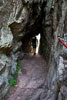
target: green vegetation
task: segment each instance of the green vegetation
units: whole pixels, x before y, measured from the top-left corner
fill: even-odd
[[[20,59],[18,57],[17,64],[16,71],[15,72],[9,80],[10,85],[12,86],[16,85],[16,79],[18,75],[18,73],[20,69]]]
[[[9,79],[9,82],[11,86],[17,85],[16,84],[16,79],[14,79],[13,77]]]

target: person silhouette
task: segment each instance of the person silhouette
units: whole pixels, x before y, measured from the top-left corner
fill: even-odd
[[[33,52],[35,56],[36,54],[36,37],[33,37],[32,40]]]

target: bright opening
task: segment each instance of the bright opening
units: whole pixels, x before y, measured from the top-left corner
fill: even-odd
[[[38,54],[39,53],[40,41],[41,36],[40,33],[36,36],[37,41],[36,46],[36,54]]]

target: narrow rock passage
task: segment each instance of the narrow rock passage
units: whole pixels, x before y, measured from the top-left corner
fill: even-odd
[[[46,68],[46,63],[43,58],[39,55],[35,56],[27,55],[25,57],[21,62],[21,69],[18,74],[18,77],[16,86],[11,88],[9,93],[5,98],[5,100],[43,100],[44,92],[45,91],[44,87],[46,75],[47,71],[46,73],[47,66]]]

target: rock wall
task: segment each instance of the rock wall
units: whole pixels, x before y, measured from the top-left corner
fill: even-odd
[[[49,62],[49,67],[51,63],[54,67],[53,62],[56,66],[58,57],[60,54],[63,54],[63,46],[59,43],[58,38],[58,36],[63,37],[63,34],[66,33],[66,26],[65,24],[66,20],[66,16],[65,18],[67,11],[67,6],[66,8],[67,2],[64,0],[59,1],[61,0],[51,0],[47,2],[46,3],[45,8],[44,5],[42,10],[44,17],[43,15],[42,25],[42,29],[41,38],[42,36],[41,40],[41,44],[40,48],[41,47],[40,51],[42,55],[43,55],[47,62]]]
[[[21,45],[26,43],[27,44],[32,37],[39,33],[41,33],[41,38],[40,53],[43,55],[47,62],[48,63],[47,80],[49,88],[53,86],[55,87],[56,85],[57,89],[53,88],[52,92],[53,91],[55,90],[54,100],[56,97],[58,100],[62,100],[60,98],[60,95],[63,94],[59,91],[63,91],[63,87],[66,87],[62,77],[61,82],[64,84],[59,88],[60,80],[60,78],[65,71],[60,71],[65,68],[64,67],[63,61],[65,56],[66,56],[66,50],[58,41],[58,36],[63,36],[64,33],[67,33],[67,1],[65,0],[27,0],[0,0],[0,99],[6,94],[10,86],[8,80],[11,75],[16,69],[18,54],[18,50],[21,46]],[[62,69],[61,69],[61,65],[62,65]],[[57,81],[58,79],[58,83]],[[46,100],[48,100],[47,98]],[[21,42],[22,40],[22,43]],[[48,92],[49,94],[49,91]],[[59,97],[58,95],[59,94]]]
[[[41,20],[41,14],[40,16],[41,10],[41,5],[43,1],[41,0],[0,0],[0,100],[1,100],[4,95],[6,94],[9,89],[10,86],[8,81],[11,76],[11,73],[13,73],[17,70],[16,69],[18,54],[18,50],[21,46],[23,41],[24,44],[24,40],[26,42],[28,42],[30,38],[36,34],[38,34],[40,30],[40,24],[39,24]],[[38,29],[39,27],[39,31]]]
[[[48,100],[49,97],[50,96],[51,98],[49,100],[60,100],[64,98],[64,100],[66,100],[67,99],[66,94],[65,96],[66,92],[66,89],[64,88],[67,88],[66,85],[66,77],[64,73],[66,72],[65,69],[66,71],[66,67],[64,67],[64,59],[67,59],[66,57],[67,53],[66,53],[67,51],[65,47],[59,43],[58,38],[59,35],[60,37],[64,38],[64,34],[66,34],[67,32],[66,24],[67,20],[66,22],[67,16],[66,17],[67,13],[67,1],[65,0],[49,0],[48,2],[47,0],[46,6],[43,6],[43,10],[42,10],[44,14],[42,22],[42,29],[41,38],[42,36],[41,40],[41,44],[40,48],[41,46],[40,52],[44,57],[44,59],[45,57],[48,64],[48,70],[47,81],[49,89],[48,94],[50,95],[46,97],[47,99],[44,100]],[[53,91],[52,95],[49,91]],[[61,95],[62,93],[63,95],[63,96]],[[64,82],[65,79],[65,84]],[[58,95],[59,93],[59,97]],[[64,92],[65,90],[65,93]]]

